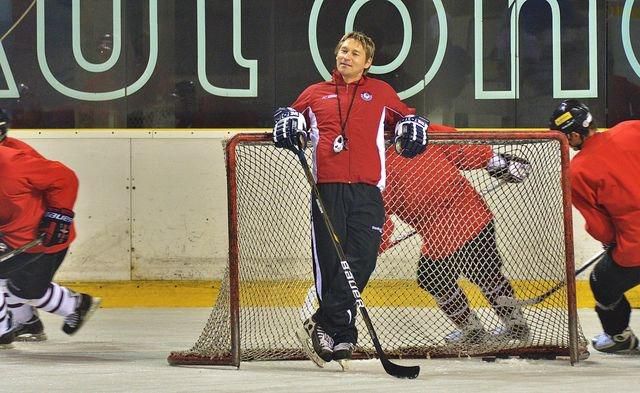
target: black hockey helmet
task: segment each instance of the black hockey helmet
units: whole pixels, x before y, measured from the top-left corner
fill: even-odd
[[[581,135],[587,135],[590,128],[593,128],[593,118],[588,107],[580,101],[573,99],[569,99],[562,102],[554,111],[549,123],[549,128],[553,130],[557,130],[567,134],[574,132],[578,133]]]
[[[4,109],[0,109],[0,143],[5,138],[9,128],[9,125],[10,119],[7,113]]]

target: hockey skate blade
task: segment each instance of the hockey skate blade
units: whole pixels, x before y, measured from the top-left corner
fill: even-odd
[[[92,297],[92,302],[89,309],[85,315],[81,327],[85,325],[88,320],[92,317],[96,310],[100,308],[102,300],[101,298],[97,297]],[[77,332],[79,329],[75,332],[73,333],[77,333]]]
[[[306,331],[303,327],[302,329],[297,330],[296,335],[301,345],[303,351],[308,358],[315,364],[320,368],[324,368],[326,362],[321,358],[317,355],[313,348],[310,337],[307,335]]]
[[[337,362],[340,366],[343,372],[344,372],[348,371],[350,367],[350,363],[349,359],[340,359],[342,360],[337,360]]]
[[[19,342],[39,342],[46,341],[47,337],[45,333],[34,334],[28,333],[30,334],[25,334],[18,336],[15,337],[14,341]]]

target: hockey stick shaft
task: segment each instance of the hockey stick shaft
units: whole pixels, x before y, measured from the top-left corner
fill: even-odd
[[[417,234],[417,231],[414,230],[402,236],[397,239],[393,240],[386,249],[387,250],[388,250],[394,247],[400,243],[412,237]]]
[[[479,191],[479,195],[485,196],[493,192],[507,184],[509,183],[504,180],[499,180],[501,181],[496,182],[492,185],[484,189]]]
[[[0,258],[0,263],[4,262],[30,249],[41,244],[43,240],[39,237],[35,239],[18,248],[6,253],[1,255]]]
[[[383,350],[369,315],[356,284],[353,275],[338,237],[326,211],[318,188],[308,163],[303,149],[303,145],[295,150],[305,174],[307,180],[315,197],[316,204],[323,218],[323,220],[332,240],[333,245],[340,260],[340,263],[346,279],[351,289],[356,304],[360,311],[379,358],[385,370],[388,374],[398,378],[407,378],[412,379],[417,377],[420,370],[420,366],[402,366],[391,362],[388,358]]]
[[[559,283],[544,293],[535,297],[521,300],[509,297],[501,297],[496,300],[500,305],[507,306],[529,306],[539,304],[568,284],[566,280]],[[575,276],[578,276],[588,268],[602,258],[608,250],[603,250],[590,258],[588,261],[575,271]]]

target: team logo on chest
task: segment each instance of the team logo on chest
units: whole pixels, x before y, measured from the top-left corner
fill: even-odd
[[[370,92],[362,92],[360,95],[362,99],[362,100],[367,101],[367,102],[372,100],[373,96]]]

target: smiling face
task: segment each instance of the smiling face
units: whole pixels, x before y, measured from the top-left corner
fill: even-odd
[[[341,43],[336,52],[336,68],[342,76],[346,83],[351,83],[360,79],[364,73],[372,64],[372,57],[367,55],[366,51],[362,44],[357,40],[353,38],[348,38]]]

